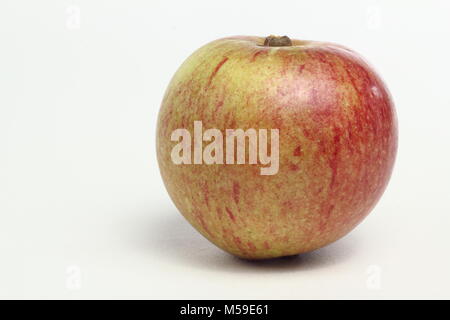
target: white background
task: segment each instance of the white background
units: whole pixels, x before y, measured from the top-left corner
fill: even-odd
[[[272,298],[450,298],[450,150],[450,61],[450,2],[446,1],[167,1],[112,1],[74,0],[34,1],[2,0],[0,4],[0,298]],[[179,214],[166,193],[157,166],[155,152],[155,125],[160,102],[170,78],[185,58],[204,43],[229,35],[286,34],[293,38],[338,42],[358,51],[372,63],[385,80],[393,95],[397,109],[400,129],[399,152],[393,177],[384,196],[368,218],[345,238],[321,250],[294,258],[260,262],[245,262],[222,252],[199,235]]]

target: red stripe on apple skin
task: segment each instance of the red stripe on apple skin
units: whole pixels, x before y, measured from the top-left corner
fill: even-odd
[[[334,185],[335,185],[337,173],[339,162],[339,152],[341,145],[340,133],[338,128],[334,128],[335,134],[333,140],[334,146],[334,150],[329,161],[331,170],[332,171],[330,183],[330,190],[333,190]]]
[[[227,207],[225,209],[227,212],[230,218],[233,222],[236,222],[236,219],[231,210]]]
[[[298,69],[298,73],[301,74],[305,68],[305,65],[303,64],[299,66]]]
[[[222,218],[222,214],[223,216],[222,210],[219,208],[217,208],[216,211],[216,213],[220,221]]]
[[[294,149],[293,156],[298,157],[302,155],[302,153],[301,146],[298,146]]]
[[[207,224],[204,219],[203,214],[201,212],[197,212],[196,217],[203,229],[210,237],[214,238],[216,237],[214,233],[211,233]]]
[[[208,82],[208,87],[210,86],[212,81],[217,74],[218,72],[221,68],[229,59],[230,58],[226,57],[221,61],[219,62],[210,76]]]
[[[265,52],[263,50],[259,50],[261,51],[256,51],[258,52],[254,53],[250,61],[253,62],[255,62],[256,58],[261,54]]]
[[[315,50],[313,51],[309,51],[309,55],[314,59],[319,62],[322,66],[322,68],[326,68],[325,72],[322,72],[322,76],[329,78],[335,81],[339,81],[340,75],[336,68],[337,66],[335,63],[335,59],[334,55],[328,53],[326,50],[322,51]]]
[[[251,242],[249,242],[251,241],[247,242],[247,246],[249,247],[250,251],[255,252],[257,249],[255,245]]]
[[[243,247],[242,240],[237,236],[233,236],[233,240],[237,247],[241,252],[243,254],[246,256],[247,255],[246,252],[247,250]]]
[[[203,188],[204,200],[207,207],[209,210],[209,191],[207,182],[205,182],[203,186]]]
[[[322,212],[321,218],[319,226],[319,230],[323,232],[327,226],[329,219],[334,208],[334,204],[330,204],[326,206],[325,207]]]
[[[216,105],[215,114],[219,111],[222,106],[223,106],[224,102],[223,100],[219,100]]]
[[[233,198],[236,204],[239,204],[240,192],[240,186],[238,182],[234,182],[233,185]]]

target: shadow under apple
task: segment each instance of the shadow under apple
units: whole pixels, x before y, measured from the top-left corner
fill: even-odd
[[[331,267],[341,263],[350,258],[361,244],[355,235],[351,234],[325,247],[312,252],[291,256],[265,260],[246,260],[231,255],[223,251],[211,243],[200,234],[173,208],[166,208],[164,213],[153,217],[150,210],[144,221],[132,221],[133,242],[144,251],[156,256],[160,259],[167,259],[178,265],[187,264],[193,267],[211,269],[228,272],[282,272],[305,271],[321,268]]]

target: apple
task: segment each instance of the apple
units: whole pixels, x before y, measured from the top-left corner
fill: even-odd
[[[318,249],[346,235],[367,216],[382,195],[390,178],[397,151],[397,119],[391,96],[382,80],[368,63],[356,53],[342,46],[324,42],[292,40],[287,37],[234,36],[213,41],[194,52],[181,66],[171,80],[162,102],[157,125],[157,156],[163,181],[172,200],[184,217],[207,239],[229,253],[246,259],[260,259],[294,255]]]

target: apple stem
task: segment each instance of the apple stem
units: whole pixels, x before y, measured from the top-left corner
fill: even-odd
[[[287,36],[277,36],[271,35],[267,37],[266,37],[264,42],[264,46],[274,47],[291,46],[292,46],[292,42],[290,38]]]

